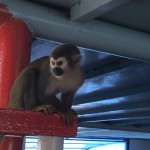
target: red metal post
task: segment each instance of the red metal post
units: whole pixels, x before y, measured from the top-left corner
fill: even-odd
[[[28,29],[26,25],[23,21],[15,19],[12,16],[7,10],[6,6],[2,4],[0,4],[0,107],[2,108],[6,108],[9,100],[9,96],[10,90],[15,79],[23,68],[29,64],[30,60],[30,50],[32,38],[31,34]],[[21,150],[22,148],[23,139],[18,137],[17,138],[11,137],[6,137],[4,141],[0,146],[0,150]]]

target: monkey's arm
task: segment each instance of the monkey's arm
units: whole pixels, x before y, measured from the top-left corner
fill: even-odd
[[[61,98],[61,102],[55,95],[47,96],[46,99],[47,102],[51,101],[50,104],[51,104],[55,107],[56,111],[62,112],[63,113],[67,113],[71,108],[73,100],[75,93],[74,91],[69,91],[71,92],[62,93]]]
[[[76,92],[77,91],[69,91],[71,92],[64,93],[62,94],[61,99],[63,105],[65,106],[66,112],[60,113],[61,115],[61,117],[64,123],[68,125],[69,125],[73,124],[75,120],[75,116],[77,116],[77,113],[73,110],[71,108],[74,96]]]
[[[74,96],[76,92],[77,91],[68,91],[70,92],[63,93],[61,96],[61,101],[62,103],[65,107],[66,111],[69,111],[71,108]]]

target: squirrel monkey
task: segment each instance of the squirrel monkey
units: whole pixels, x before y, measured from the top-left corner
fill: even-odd
[[[43,57],[38,59],[33,62],[26,68],[22,71],[14,83],[10,95],[10,99],[8,107],[9,108],[26,110],[41,111],[47,114],[60,113],[62,120],[65,124],[69,125],[73,124],[75,112],[71,108],[71,107],[75,93],[82,84],[84,80],[84,76],[80,64],[81,57],[79,49],[75,46],[68,44],[62,44],[53,49],[52,53],[48,56]],[[56,95],[59,93],[61,94],[61,98],[59,100]]]
[[[68,44],[62,44],[53,49],[52,53],[48,56],[43,57],[36,60],[23,70],[17,78],[14,83],[10,93],[10,98],[8,108],[23,110],[27,110],[40,111],[46,114],[60,113],[63,122],[67,125],[71,125],[74,121],[74,116],[77,114],[71,108],[74,96],[79,87],[83,84],[84,79],[84,75],[80,65],[81,56],[78,48],[72,45]],[[0,135],[0,142],[1,144],[4,138],[4,135]],[[61,98],[59,100],[57,97],[58,92],[61,94]]]

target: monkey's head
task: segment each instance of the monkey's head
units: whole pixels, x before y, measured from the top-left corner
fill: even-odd
[[[64,74],[68,74],[71,71],[80,66],[80,61],[81,57],[79,49],[75,46],[68,44],[64,44],[60,45],[53,49],[53,50],[50,56],[50,69],[53,75],[58,76],[56,77],[60,77],[64,75]]]

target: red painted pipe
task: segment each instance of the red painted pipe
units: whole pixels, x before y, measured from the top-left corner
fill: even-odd
[[[14,19],[10,13],[7,10],[6,6],[2,4],[0,4],[0,107],[3,108],[7,107],[9,96],[10,90],[14,81],[22,69],[29,64],[30,60],[30,53],[31,41],[32,39],[31,34],[28,29],[24,22],[20,20]],[[18,138],[8,137],[10,138],[5,138],[4,142],[0,146],[0,150],[21,150],[22,148],[23,139],[22,138]]]

